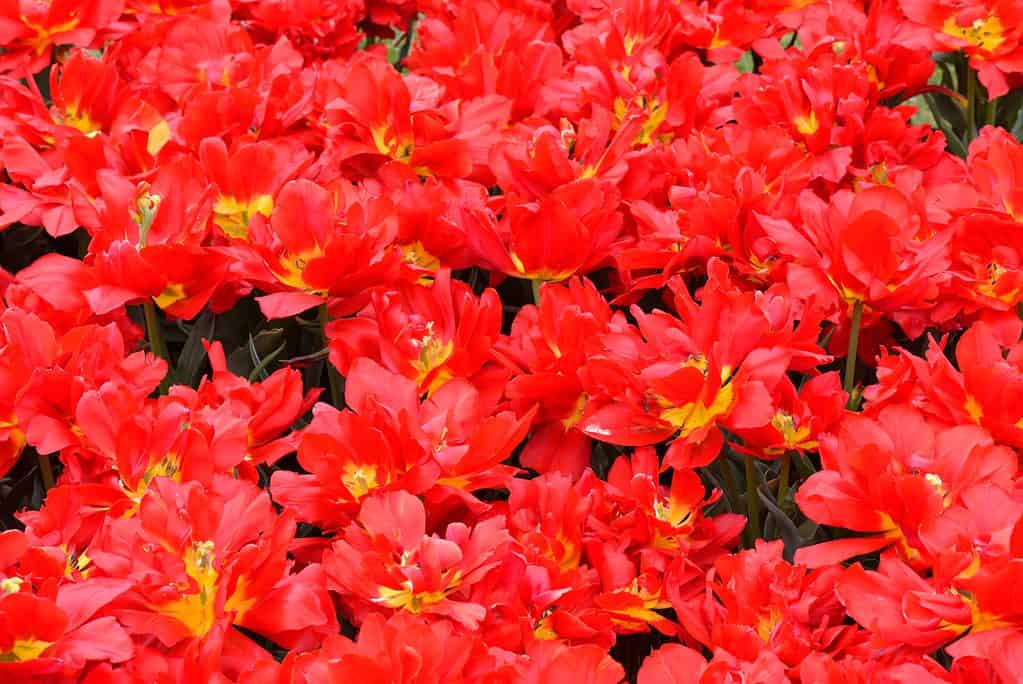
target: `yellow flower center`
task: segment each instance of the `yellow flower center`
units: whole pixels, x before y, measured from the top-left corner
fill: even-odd
[[[977,19],[970,25],[962,26],[957,22],[955,17],[948,17],[944,22],[942,28],[943,33],[958,38],[982,51],[992,52],[996,49],[1005,41],[1003,24],[997,16],[991,15],[984,19]]]
[[[987,274],[987,279],[979,282],[977,286],[977,291],[985,296],[1008,303],[1012,303],[1016,299],[1020,292],[1020,288],[1014,288],[1005,292],[999,292],[997,288],[1000,280],[1007,271],[1000,263],[992,262],[987,264],[986,268]]]
[[[53,642],[42,641],[32,638],[15,640],[11,649],[4,652],[0,652],[0,662],[23,662],[33,660],[39,657]]]
[[[656,498],[653,503],[653,509],[655,517],[659,520],[667,523],[674,527],[680,527],[689,521],[692,515],[692,509],[671,499],[665,500],[661,498]]]
[[[378,587],[378,597],[376,601],[389,607],[414,613],[420,613],[426,608],[442,601],[446,598],[446,592],[442,591],[422,592],[414,593],[411,581],[406,580],[399,589],[383,586]]]
[[[24,581],[22,578],[16,577],[10,577],[0,581],[0,590],[5,594],[9,594],[18,593]]]
[[[220,196],[213,207],[214,217],[214,222],[224,233],[230,237],[241,239],[248,239],[248,229],[251,218],[258,214],[268,217],[272,214],[274,206],[273,196],[264,193],[243,201],[231,196]]]
[[[757,633],[759,637],[765,644],[769,642],[774,630],[781,618],[781,612],[776,608],[771,608],[769,612],[762,614],[759,618],[755,627]]]
[[[154,297],[155,304],[162,309],[166,309],[176,303],[186,298],[184,285],[180,283],[169,283],[162,292],[158,296]]]
[[[59,123],[77,129],[88,137],[93,137],[101,133],[102,127],[99,123],[92,120],[88,112],[80,109],[78,104],[68,107]]]
[[[787,448],[797,448],[814,449],[817,445],[816,441],[809,440],[810,434],[810,430],[808,426],[797,426],[794,417],[785,411],[778,411],[772,419],[771,424],[781,435]]]
[[[33,48],[36,55],[42,55],[53,43],[53,36],[73,30],[78,25],[80,20],[76,17],[72,18],[65,22],[48,28],[32,22],[23,15],[20,17],[24,25],[36,32],[34,36],[26,40],[27,44]]]
[[[731,408],[735,400],[734,387],[731,382],[731,369],[724,366],[721,370],[721,385],[709,403],[703,400],[693,401],[680,407],[672,406],[662,398],[658,401],[665,407],[659,414],[660,419],[666,421],[678,430],[678,435],[683,438],[712,423],[719,417],[726,414]],[[694,355],[684,365],[697,367],[706,374],[706,359],[701,355]]]
[[[581,420],[588,396],[584,393],[581,393],[573,405],[571,413],[561,421],[563,426],[567,430],[575,426]]]
[[[376,476],[376,468],[368,465],[360,466],[353,464],[346,464],[341,480],[344,486],[355,499],[360,499],[372,490],[379,486]]]
[[[396,160],[407,163],[411,156],[414,146],[413,142],[400,140],[392,132],[390,128],[386,123],[382,125],[371,128],[371,134],[374,145],[379,152]]]
[[[440,268],[441,264],[440,260],[429,252],[419,240],[399,246],[400,253],[402,258],[405,262],[428,271],[435,272]],[[420,279],[421,284],[428,284],[429,279],[424,277]]]
[[[426,323],[426,332],[421,338],[412,340],[411,344],[419,351],[418,358],[411,361],[411,365],[416,371],[416,381],[421,388],[431,393],[448,381],[452,376],[449,371],[442,370],[430,381],[428,387],[422,388],[423,384],[434,371],[443,366],[453,353],[454,345],[452,341],[445,341],[434,335],[434,321]]]
[[[323,257],[324,254],[319,245],[296,254],[291,254],[285,250],[280,256],[278,262],[279,267],[274,274],[279,281],[296,289],[317,295],[325,295],[325,291],[314,290],[304,281],[304,270],[310,261]]]
[[[157,607],[160,612],[176,619],[186,626],[189,632],[198,637],[204,637],[213,627],[215,620],[215,602],[217,590],[218,573],[214,567],[214,541],[199,541],[192,543],[191,547],[186,551],[184,559],[186,572],[199,586],[196,592],[184,595],[180,598]]]
[[[804,136],[809,136],[815,134],[819,129],[820,125],[817,117],[815,111],[811,110],[807,115],[801,115],[796,117],[793,121],[797,131]]]

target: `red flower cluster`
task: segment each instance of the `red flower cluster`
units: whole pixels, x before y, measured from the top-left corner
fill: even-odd
[[[0,1],[0,525],[0,681],[95,684],[393,682],[723,684],[732,682],[1012,684],[1023,680],[1023,145],[1023,7],[1018,0],[156,0]]]

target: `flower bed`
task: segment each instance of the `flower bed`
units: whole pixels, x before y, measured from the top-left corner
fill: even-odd
[[[317,684],[322,682],[675,684],[744,682],[1013,684],[1023,681],[1023,144],[1023,5],[1017,0],[771,0],[743,3],[726,0],[7,0],[0,8],[0,682]]]

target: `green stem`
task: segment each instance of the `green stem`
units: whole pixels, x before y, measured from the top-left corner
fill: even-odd
[[[843,388],[848,396],[849,407],[853,404],[852,393],[854,385],[857,357],[858,339],[860,331],[863,307],[863,300],[857,299],[854,304],[852,314],[852,320],[845,367]]]
[[[329,355],[325,360],[327,367],[332,404],[339,409],[344,407],[344,401],[343,392],[341,386],[341,376],[337,370],[330,361]],[[330,320],[326,302],[320,305],[318,309],[320,328],[324,346],[326,349],[329,344],[326,328]]]
[[[530,280],[534,304],[538,307],[540,304],[540,288],[542,284],[541,280],[535,279]]]
[[[740,499],[738,492],[738,487],[730,465],[727,458],[723,456],[716,460],[725,486],[725,494],[728,499],[733,511],[737,510],[736,502]]]
[[[745,457],[745,468],[746,490],[748,524],[747,529],[749,532],[748,538],[749,546],[753,546],[755,539],[760,537],[761,533],[760,527],[759,504],[759,500],[757,490],[757,482],[756,471],[753,457],[747,454]]]
[[[143,304],[147,338],[151,353],[167,362],[168,370],[160,384],[159,389],[160,394],[166,394],[169,387],[170,377],[170,358],[162,334],[159,320],[154,303],[151,299],[147,299]]]
[[[167,355],[162,336],[159,320],[152,300],[146,300],[143,305],[146,329],[150,350],[155,355],[167,361]]]
[[[787,452],[781,456],[781,464],[779,478],[777,500],[780,508],[783,504],[788,492],[790,475],[792,460],[792,455]]]
[[[793,455],[796,468],[801,478],[804,479],[808,478],[816,472],[810,459],[804,454],[796,451]]]
[[[975,71],[967,65],[967,91],[966,95],[967,101],[967,125],[964,137],[967,144],[977,136],[976,123],[977,77]]]
[[[55,480],[49,454],[42,454],[37,452],[37,457],[43,481],[44,492],[52,488],[55,484]]]
[[[995,125],[997,113],[997,98],[987,101],[985,109],[985,125]]]

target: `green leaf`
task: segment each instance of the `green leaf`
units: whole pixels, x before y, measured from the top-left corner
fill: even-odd
[[[261,357],[255,347],[254,342],[250,336],[249,350],[252,358],[256,365],[249,374],[248,379],[250,383],[257,381],[257,379],[266,379],[268,376],[266,369],[275,359],[279,357],[286,347],[286,342],[282,342],[278,347],[265,356]]]
[[[736,68],[742,73],[753,73],[755,69],[755,65],[754,54],[752,50],[747,50],[736,63]]]
[[[242,377],[248,377],[258,366],[261,360],[275,351],[284,341],[284,330],[279,328],[273,328],[260,331],[254,335],[250,334],[248,340],[230,353],[227,359],[227,364],[230,371]]]
[[[211,311],[205,310],[187,329],[187,335],[177,362],[175,370],[177,383],[193,386],[198,382],[205,364],[207,353],[202,343],[202,339],[213,340],[215,325],[215,316]]]
[[[932,113],[935,122],[945,135],[947,142],[947,146],[949,151],[965,159],[967,152],[967,148],[964,142],[955,131],[956,129],[947,118],[938,114],[942,110],[942,106],[937,102],[940,99],[929,93],[924,96]],[[965,128],[965,119],[963,119],[960,128]]]
[[[786,560],[791,561],[796,550],[812,542],[812,537],[804,537],[791,519],[772,498],[762,490],[758,490],[758,496],[765,509],[765,521],[770,520],[784,544],[784,556]]]

